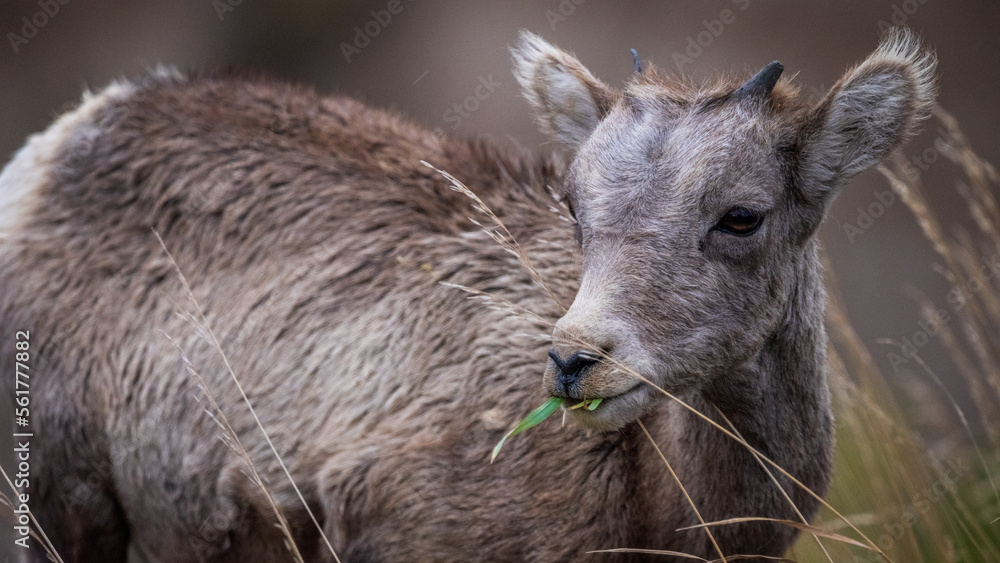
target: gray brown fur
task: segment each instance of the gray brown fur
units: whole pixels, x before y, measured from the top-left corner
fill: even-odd
[[[407,121],[354,102],[260,79],[184,78],[161,72],[141,84],[116,84],[30,142],[0,177],[0,340],[7,348],[17,330],[31,330],[33,430],[31,506],[66,561],[124,561],[127,552],[150,561],[267,561],[288,559],[268,504],[225,444],[172,337],[205,380],[285,512],[307,561],[331,560],[239,397],[218,353],[180,312],[193,310],[179,279],[150,229],[160,232],[290,470],[344,561],[513,561],[626,560],[629,556],[583,556],[589,550],[622,547],[668,549],[715,557],[704,531],[674,532],[697,521],[634,420],[641,418],[673,464],[706,520],[744,516],[797,517],[748,451],[645,385],[588,413],[577,411],[565,428],[552,420],[512,440],[494,465],[487,462],[492,444],[553,389],[547,342],[533,336],[553,331],[556,350],[573,351],[567,339],[580,338],[714,417],[717,406],[749,442],[822,495],[830,479],[832,434],[824,365],[823,295],[814,232],[835,190],[909,136],[932,102],[933,59],[901,32],[849,73],[816,108],[802,107],[783,81],[767,100],[725,100],[737,80],[694,89],[646,70],[620,92],[598,82],[571,56],[528,34],[515,51],[516,73],[546,130],[575,152],[573,163],[434,136]],[[514,258],[468,222],[470,202],[419,160],[423,159],[461,178],[503,219],[569,312],[565,317]],[[797,534],[770,523],[716,528],[724,552],[781,555]],[[760,231],[741,240],[709,229],[732,204],[769,210]],[[609,397],[636,385],[605,360],[587,372],[583,395]],[[489,307],[440,281],[492,291],[541,316],[540,323]],[[579,216],[578,228],[552,212],[546,185],[561,189]],[[803,514],[814,515],[818,503],[780,477]],[[12,374],[11,353],[5,353],[0,368]],[[37,543],[26,553],[41,561]]]

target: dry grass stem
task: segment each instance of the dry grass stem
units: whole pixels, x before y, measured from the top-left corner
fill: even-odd
[[[655,441],[651,436],[643,423],[640,419],[637,423],[643,432],[665,464],[672,478],[676,482],[683,494],[686,500],[694,512],[698,520],[703,524],[705,523],[695,503],[688,493],[687,490],[658,446]],[[725,563],[726,557],[719,546],[709,528],[705,526],[705,530],[710,541],[720,556],[722,561]]]
[[[488,228],[472,218],[469,219],[508,252],[515,256],[521,264],[529,273],[533,281],[541,287],[549,296],[559,309],[562,315],[566,313],[566,309],[545,282],[541,275],[532,263],[530,259],[501,220],[478,196],[463,183],[449,173],[438,168],[421,159],[421,164],[436,171],[449,181],[451,189],[468,197],[474,201],[473,208],[487,216],[496,226],[495,228]]]
[[[337,563],[341,562],[333,547],[305,499],[259,418],[235,373],[227,357],[210,326],[199,303],[196,299],[186,278],[171,254],[157,231],[153,229],[154,234],[183,285],[185,293],[196,309],[198,322],[210,339],[214,349],[218,352],[224,363],[232,381],[235,385],[261,433],[265,439],[275,458],[281,467],[317,530],[325,545]],[[283,529],[287,537],[291,538],[291,532],[285,523]]]
[[[816,536],[820,536],[865,549],[872,550],[871,547],[848,537],[821,529],[815,526],[794,521],[780,519],[761,517],[738,517],[681,528],[678,530],[690,530],[709,527],[727,525],[749,522],[774,522],[801,530],[808,531]]]
[[[600,553],[631,553],[655,555],[660,555],[678,557],[690,559],[705,563],[709,561],[701,557],[686,553],[668,550],[641,549],[639,548],[612,548],[614,549],[594,550],[586,552],[587,554]]]
[[[994,497],[1000,505],[1000,493],[997,488],[990,468],[962,409],[952,394],[947,388],[934,371],[930,368],[919,354],[914,354],[913,358],[918,364],[932,379],[948,400],[957,413],[973,448],[981,464],[993,491]]]
[[[760,458],[754,455],[754,458],[764,471],[775,486],[793,509],[802,523],[808,525],[808,521],[768,467]],[[716,412],[727,424],[732,431],[741,439],[746,440],[719,407],[712,405]],[[834,563],[832,558],[820,539],[819,535],[810,531],[811,536],[814,538],[818,546],[830,563]]]
[[[789,563],[798,563],[797,561],[781,557],[759,555],[737,554],[727,556],[726,560],[719,559],[709,560],[693,555],[675,551],[632,548],[618,548],[614,549],[588,551],[587,553],[630,553],[656,555],[679,557],[691,559],[704,563],[722,563],[725,561],[750,560],[765,560]]]
[[[27,511],[29,518],[34,528],[30,530],[31,534],[42,546],[49,558],[58,563],[65,563],[29,508]],[[11,489],[15,496],[18,494],[17,489],[4,469],[0,465],[0,473]]]
[[[182,347],[167,334],[163,333],[166,338],[176,347],[189,374],[197,380],[199,387],[209,402],[211,410],[205,409],[206,414],[224,431],[224,443],[234,452],[244,465],[249,477],[258,487],[262,491],[278,522],[278,526],[285,537],[285,542],[294,560],[300,563],[304,563],[303,558],[296,545],[289,525],[281,509],[268,490],[266,485],[257,471],[249,453],[238,437],[237,433],[217,403],[207,384],[190,361]]]

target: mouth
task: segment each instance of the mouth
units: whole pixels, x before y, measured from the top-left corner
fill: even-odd
[[[579,423],[587,427],[599,430],[615,430],[640,417],[647,409],[651,400],[644,384],[640,382],[621,393],[605,397],[584,400],[568,399],[566,407]]]
[[[603,397],[588,398],[578,399],[573,397],[563,396],[569,406],[565,407],[570,410],[584,409],[588,411],[594,411],[601,407],[605,407],[623,399],[639,390],[644,383],[638,382],[637,384],[620,393]]]
[[[564,395],[551,395],[554,397],[559,397],[567,400],[565,401],[573,406],[565,407],[571,410],[575,410],[579,408],[585,408],[591,411],[595,410],[599,407],[589,408],[595,401],[599,405],[606,405],[622,399],[632,393],[634,393],[644,384],[640,381],[631,387],[619,393],[602,397],[585,398],[581,399]]]
[[[596,430],[617,430],[648,413],[653,406],[656,398],[651,387],[638,378],[633,378],[619,368],[619,362],[629,366],[629,357],[623,356],[615,360],[595,361],[588,357],[581,358],[581,354],[577,352],[564,359],[553,351],[543,376],[543,386],[551,397],[561,399],[564,407],[575,421],[585,427]]]

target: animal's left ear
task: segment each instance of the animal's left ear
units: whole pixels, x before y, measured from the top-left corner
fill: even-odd
[[[616,98],[616,92],[596,78],[572,55],[553,46],[540,37],[523,30],[518,45],[511,49],[514,61],[514,72],[525,96],[536,109],[538,122],[543,132],[562,142],[569,147],[575,149],[586,140],[602,118],[608,113]]]
[[[847,72],[812,111],[801,133],[803,189],[810,200],[826,202],[850,178],[876,164],[891,151],[914,134],[921,122],[930,114],[934,103],[936,58],[932,52],[921,49],[919,41],[909,30],[895,28],[886,34],[879,46],[864,62]]]

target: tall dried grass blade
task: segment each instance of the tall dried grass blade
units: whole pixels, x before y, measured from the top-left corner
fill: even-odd
[[[304,563],[304,560],[294,541],[290,527],[281,509],[270,493],[258,472],[247,450],[240,440],[236,432],[223,412],[200,374],[194,367],[182,347],[167,334],[163,333],[166,338],[177,348],[189,374],[195,377],[201,390],[208,400],[212,408],[208,414],[223,430],[228,439],[224,441],[239,458],[250,473],[250,477],[263,493],[278,522],[278,526],[285,538],[285,543],[296,562]]]
[[[707,560],[703,558],[680,552],[665,550],[644,549],[636,548],[618,548],[614,549],[588,551],[587,553],[630,553],[679,557],[693,559],[705,563],[723,563],[722,559]],[[791,559],[780,557],[759,555],[736,554],[727,556],[727,561],[748,560],[764,560],[788,563],[799,563]]]
[[[700,562],[707,563],[708,560],[701,557],[681,552],[666,550],[661,550],[634,548],[612,548],[614,549],[593,550],[585,552],[588,554],[601,553],[631,553],[655,555],[660,555],[678,557],[692,559]]]
[[[37,530],[37,535],[33,534],[42,545],[46,553],[58,563],[64,563],[64,561],[58,553],[54,546],[29,508],[27,511],[30,521],[34,524],[34,529]],[[0,465],[0,472],[16,496],[17,489],[5,470]]]
[[[808,521],[771,471],[763,461],[754,454],[754,458],[768,476],[772,482],[793,509],[801,522],[808,525]],[[717,413],[728,425],[733,432],[742,439],[745,439],[735,426],[723,412],[714,403],[713,406]],[[815,541],[830,563],[834,563],[832,558],[817,534],[811,534]]]
[[[932,379],[943,392],[956,411],[980,462],[991,486],[996,500],[1000,505],[1000,496],[989,465],[986,461],[985,457],[959,404],[937,375],[918,354],[914,354],[913,357],[921,367]]]
[[[153,228],[152,231],[169,260],[173,268],[177,273],[184,288],[186,295],[193,304],[198,314],[199,322],[203,327],[210,338],[213,346],[222,359],[232,380],[236,386],[242,398],[273,454],[289,481],[311,519],[328,550],[332,555],[337,563],[341,562],[333,547],[305,499],[259,418],[235,373],[215,334],[212,330],[199,303],[195,297],[187,280],[157,231]]]
[[[683,484],[655,441],[650,434],[640,419],[637,423],[658,454],[664,462],[670,474],[681,490],[685,498],[700,522],[704,524],[705,522],[692,498],[691,498]],[[719,554],[722,561],[726,563],[726,556],[722,551],[710,529],[706,526],[705,530],[711,543]]]
[[[439,169],[425,161],[421,160],[421,164],[436,171],[449,181],[451,189],[465,195],[474,201],[474,208],[487,216],[502,230],[503,234],[498,233],[494,230],[483,227],[484,231],[503,247],[516,256],[532,277],[533,281],[545,291],[564,315],[567,310],[545,282],[541,275],[501,219],[470,189],[466,185],[446,171]],[[474,224],[481,226],[478,222],[472,220]]]
[[[738,517],[712,522],[677,529],[680,531],[749,522],[758,522],[763,521],[777,523],[812,533],[816,535],[854,546],[863,548],[871,551],[875,551],[872,547],[851,538],[842,535],[827,531],[811,525],[789,520],[761,517]]]
[[[973,366],[972,360],[965,354],[954,332],[947,323],[939,323],[938,333],[964,380],[969,387],[971,396],[992,444],[996,446],[999,435],[1000,428],[996,428],[997,416],[997,401],[980,379]],[[922,313],[925,319],[934,314],[934,306],[926,296],[921,296],[921,303]]]

